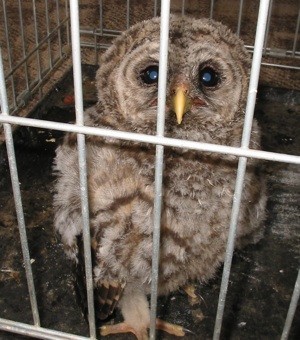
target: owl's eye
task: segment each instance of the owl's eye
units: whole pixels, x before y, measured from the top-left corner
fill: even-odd
[[[212,68],[208,66],[201,69],[200,68],[199,77],[199,84],[206,87],[214,87],[219,84],[220,78],[219,74]]]
[[[144,83],[149,85],[154,84],[158,82],[159,71],[159,67],[156,65],[153,65],[149,66],[141,72],[140,77],[141,79]]]

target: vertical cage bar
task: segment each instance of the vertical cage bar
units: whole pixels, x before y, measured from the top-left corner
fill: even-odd
[[[213,17],[214,4],[214,0],[211,0],[210,13],[210,19],[214,18]]]
[[[99,0],[99,10],[100,14],[99,12],[100,22],[100,32],[102,37],[103,35],[103,0]]]
[[[37,49],[36,52],[37,61],[38,73],[38,78],[40,82],[42,78],[41,70],[41,66],[39,48],[39,44],[38,29],[37,20],[36,5],[35,0],[32,0],[33,10],[34,23],[35,41]]]
[[[126,28],[127,30],[130,26],[130,0],[127,0],[126,15]]]
[[[185,14],[185,0],[182,0],[182,16],[186,15]]]
[[[263,53],[265,54],[267,50],[267,46],[269,34],[270,29],[271,17],[273,5],[273,0],[270,0],[269,10],[268,14],[267,23],[267,27],[265,32],[264,43],[264,49]]]
[[[103,0],[99,0],[99,17],[100,23],[99,21],[100,32],[101,38],[103,35]],[[95,65],[99,64],[98,63],[98,56],[97,47],[98,41],[98,37],[95,33],[94,37],[95,49]]]
[[[83,134],[77,134],[78,157],[80,180],[81,201],[83,225],[83,235],[84,251],[85,265],[86,283],[88,307],[88,316],[90,332],[90,336],[92,339],[96,339],[95,315],[94,305],[93,282],[93,278],[91,252],[91,247],[89,223],[89,209],[88,200],[87,177],[86,152],[85,137]],[[80,39],[79,18],[79,13],[78,0],[70,0],[71,26],[72,51],[74,84],[76,119],[76,124],[80,126],[84,126],[83,107],[82,82],[81,61]]]
[[[18,175],[13,140],[11,125],[4,123],[4,128],[7,152],[9,164],[12,185],[15,204],[18,224],[22,250],[25,270],[29,294],[33,317],[34,325],[40,326],[40,322],[35,290],[29,250],[26,232],[26,229],[24,216]],[[0,98],[2,115],[8,115],[9,113],[5,83],[1,49],[0,47]]]
[[[11,47],[9,38],[7,16],[6,5],[6,1],[4,0],[2,1],[3,5],[3,16],[4,20],[5,34],[7,50],[7,55],[10,72],[12,71],[12,60]],[[15,86],[14,82],[14,78],[13,74],[10,76],[12,89],[13,101],[13,106],[15,107],[17,106],[16,97]]]
[[[295,284],[293,294],[291,299],[290,304],[285,323],[281,338],[281,340],[287,340],[289,335],[290,330],[292,323],[296,310],[299,299],[300,293],[300,268],[298,271],[298,275]]]
[[[238,18],[238,22],[237,31],[236,33],[239,37],[240,35],[241,26],[242,18],[243,8],[244,0],[240,0],[239,13]]]
[[[23,58],[26,59],[26,56],[27,58],[26,52],[26,48],[24,27],[23,20],[22,5],[21,0],[18,0],[19,15],[20,21],[20,28],[22,44],[22,50]],[[27,60],[25,60],[24,66],[24,70],[26,86],[26,89],[29,90],[29,84],[28,69],[28,65]]]
[[[60,13],[59,4],[58,0],[56,0],[56,7],[57,23],[58,27],[59,25],[58,32],[58,39],[59,45],[60,57],[61,59],[63,54],[62,51],[62,45],[61,34],[61,30],[62,28],[60,26]]]
[[[94,31],[94,47],[95,59],[94,64],[97,65],[97,58],[98,60],[97,55],[98,57],[97,48],[97,36]]]
[[[156,147],[155,174],[155,187],[154,210],[153,244],[152,263],[151,299],[150,326],[150,339],[155,340],[155,335],[156,313],[157,308],[158,286],[158,278],[160,246],[160,226],[161,220],[162,198],[163,165],[164,147],[158,144]],[[169,28],[170,4],[170,0],[165,0],[161,2],[160,42],[159,64],[160,74],[158,85],[158,100],[157,123],[157,136],[164,136],[165,118],[166,90],[167,78],[168,50]]]
[[[154,3],[154,17],[158,16],[157,15],[157,11],[158,7],[157,4],[157,0],[155,0]]]
[[[69,47],[70,43],[70,33],[69,22],[70,21],[66,22],[66,26],[67,38],[67,44]],[[65,0],[65,14],[66,18],[69,18],[69,11],[68,0]]]
[[[227,247],[225,257],[220,291],[216,318],[213,339],[218,340],[220,336],[227,292],[233,254],[238,217],[242,194],[242,193],[247,161],[246,157],[240,157],[239,160],[237,174],[230,224]],[[271,0],[261,0],[260,3],[256,33],[252,63],[246,111],[241,146],[241,148],[248,149],[251,133],[258,83],[265,35],[268,15],[269,4]]]
[[[298,15],[296,27],[294,39],[292,52],[292,56],[294,57],[296,52],[298,36],[299,32],[300,20],[300,2],[299,5]]]
[[[46,22],[47,36],[49,37],[50,33],[50,28],[49,15],[48,0],[45,0],[45,10]],[[48,44],[48,48],[49,62],[49,66],[52,70],[53,65],[51,49],[51,39],[49,38],[47,40]]]

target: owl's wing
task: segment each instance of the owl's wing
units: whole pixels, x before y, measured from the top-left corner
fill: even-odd
[[[110,316],[113,312],[119,301],[122,295],[126,282],[120,282],[116,280],[109,280],[105,279],[98,281],[97,285],[94,290],[94,294],[95,308],[97,316],[100,320],[104,320]],[[83,242],[82,235],[77,236],[78,256],[78,261],[74,266],[76,280],[75,281],[75,286],[77,297],[81,306],[82,306],[86,319],[88,314],[86,291],[86,280],[84,259],[84,255]],[[92,248],[92,258],[93,263],[95,262],[94,249]]]

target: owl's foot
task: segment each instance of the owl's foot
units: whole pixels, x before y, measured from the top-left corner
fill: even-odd
[[[170,334],[180,337],[184,336],[186,332],[190,332],[189,330],[185,329],[181,326],[167,322],[157,318],[156,321],[156,328],[160,330],[162,330]]]
[[[182,288],[184,291],[188,296],[190,305],[200,304],[200,298],[198,294],[196,292],[196,286],[194,284],[190,284],[183,287]]]
[[[195,285],[191,284],[187,285],[182,288],[185,292],[190,298],[195,299],[198,297],[195,292],[196,290],[196,289]]]
[[[100,328],[100,334],[103,336],[122,333],[128,333],[130,332],[134,334],[138,340],[148,340],[148,338],[147,329],[141,330],[139,330],[135,329],[124,322],[120,323],[111,325],[105,325]],[[189,330],[185,329],[181,326],[174,324],[169,323],[157,318],[156,321],[156,329],[158,329],[166,332],[173,335],[180,337],[184,336],[186,332],[190,332]]]
[[[148,338],[147,329],[141,330],[137,330],[132,327],[123,321],[122,323],[115,324],[111,325],[105,325],[100,328],[100,332],[101,336],[123,333],[128,333],[130,332],[134,334],[138,340],[148,340]]]

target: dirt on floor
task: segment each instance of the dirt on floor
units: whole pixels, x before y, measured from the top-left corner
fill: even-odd
[[[234,255],[221,339],[279,339],[282,331],[299,267],[300,168],[292,164],[265,162],[265,171],[268,182],[269,195],[265,237],[256,245],[249,246]],[[16,153],[28,239],[41,322],[43,327],[88,336],[88,325],[77,302],[71,269],[53,229],[52,193],[53,179],[51,167],[56,147],[62,136],[61,132],[23,127],[19,127],[14,134]],[[33,323],[25,275],[5,147],[1,146],[0,154],[0,317],[26,323]],[[300,146],[300,92],[263,87],[259,91],[255,116],[263,127],[263,150],[291,154],[299,154]],[[182,325],[194,333],[185,335],[186,339],[211,339],[214,325],[222,271],[221,267],[215,278],[206,284],[197,284],[197,292],[199,299],[195,304],[187,298],[186,294],[179,291],[167,297],[159,299],[158,315],[165,320]],[[72,71],[67,75],[30,115],[35,118],[67,122],[74,120],[74,107],[72,101]],[[92,105],[96,100],[93,84],[95,68],[86,65],[83,69],[84,81],[84,96],[86,106]],[[300,339],[300,312],[298,308],[291,330],[290,339]],[[19,335],[0,332],[0,339],[26,339]],[[109,337],[106,339],[134,339],[131,335]],[[160,332],[158,339],[173,339],[173,337]],[[118,312],[111,321],[122,320]]]

